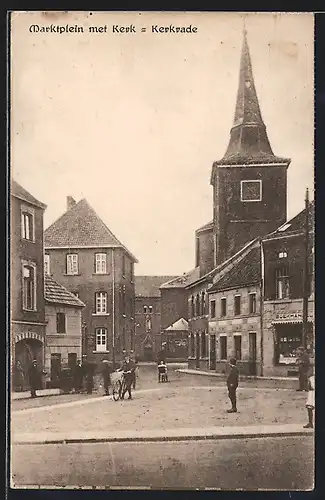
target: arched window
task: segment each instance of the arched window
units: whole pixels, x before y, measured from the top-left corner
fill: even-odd
[[[205,304],[205,295],[206,295],[204,291],[203,290],[201,297],[201,314],[202,316],[206,314],[205,309],[206,309]]]
[[[190,317],[192,317],[192,319],[195,315],[195,300],[193,295],[191,298],[191,302],[190,306],[191,308],[190,313]]]
[[[194,335],[192,332],[190,335],[190,349],[189,353],[191,358],[195,357],[195,340]]]

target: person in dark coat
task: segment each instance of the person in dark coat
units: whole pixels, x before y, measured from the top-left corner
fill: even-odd
[[[83,379],[84,371],[80,360],[78,360],[74,370],[74,374],[73,381],[74,388],[76,393],[80,393],[82,391],[83,383]]]
[[[103,383],[106,395],[109,395],[109,388],[111,385],[111,374],[113,371],[113,369],[108,360],[103,360],[103,367],[102,371]]]
[[[296,391],[308,391],[308,374],[310,366],[310,362],[308,354],[306,350],[302,347],[298,349],[298,356],[297,360],[298,368],[299,383],[299,387]]]
[[[24,374],[23,369],[19,360],[17,360],[15,367],[15,372],[14,374],[15,378],[14,382],[15,388],[17,391],[23,391],[24,389],[24,381],[25,377]]]
[[[232,405],[232,409],[226,411],[229,413],[233,413],[237,412],[236,396],[236,392],[238,385],[239,376],[238,369],[236,365],[236,359],[231,357],[230,362],[230,371],[228,375],[227,380],[228,395]]]
[[[86,375],[86,384],[87,394],[92,394],[92,393],[94,386],[94,372],[95,368],[93,364],[94,363],[91,363],[87,362]]]
[[[127,391],[129,395],[128,399],[132,399],[131,387],[132,387],[133,380],[135,368],[135,363],[131,360],[130,360],[129,356],[126,356],[121,368],[123,372],[126,384],[125,390],[124,391],[121,395],[121,399],[123,399]]]
[[[31,368],[29,370],[29,379],[31,390],[31,397],[33,398],[37,397],[36,390],[40,388],[41,386],[41,372],[39,369],[37,365],[37,360],[33,360]]]

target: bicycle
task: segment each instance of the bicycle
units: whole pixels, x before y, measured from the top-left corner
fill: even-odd
[[[127,390],[127,386],[126,379],[125,375],[131,373],[130,371],[126,372],[122,372],[122,378],[117,380],[113,383],[113,397],[114,401],[118,401],[120,399],[124,399],[124,395]]]

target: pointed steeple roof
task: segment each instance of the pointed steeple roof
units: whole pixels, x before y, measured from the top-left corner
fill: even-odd
[[[251,58],[247,38],[247,31],[244,29],[242,50],[240,63],[239,82],[235,111],[234,121],[230,133],[230,141],[226,152],[222,160],[215,162],[216,165],[226,165],[228,164],[239,165],[262,163],[290,164],[290,160],[286,158],[276,157],[273,152],[268,138],[266,128],[262,116],[258,99],[253,75]]]
[[[129,251],[115,236],[97,214],[87,201],[86,199],[82,199],[67,211],[49,227],[44,231],[44,244],[45,248],[78,248],[83,247],[88,248],[105,248],[116,247],[123,248],[135,262],[139,262]]]

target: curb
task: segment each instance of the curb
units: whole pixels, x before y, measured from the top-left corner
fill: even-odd
[[[294,382],[298,381],[298,377],[266,377],[247,375],[240,375],[240,379],[243,381],[247,380],[260,381],[269,381]],[[206,372],[202,370],[182,369],[175,369],[174,371],[181,374],[192,375],[199,375],[226,379],[226,374],[213,372]]]
[[[206,435],[197,435],[189,434],[170,436],[134,436],[130,437],[116,436],[112,436],[93,438],[89,437],[81,438],[63,438],[39,440],[35,439],[36,440],[13,440],[12,444],[25,445],[41,445],[62,444],[95,443],[110,443],[115,442],[119,443],[132,442],[166,442],[189,441],[225,440],[228,439],[242,439],[284,437],[292,437],[309,436],[314,435],[313,429],[309,431],[305,430],[289,431],[262,432],[240,433],[236,432],[232,434],[223,434],[213,433]]]

